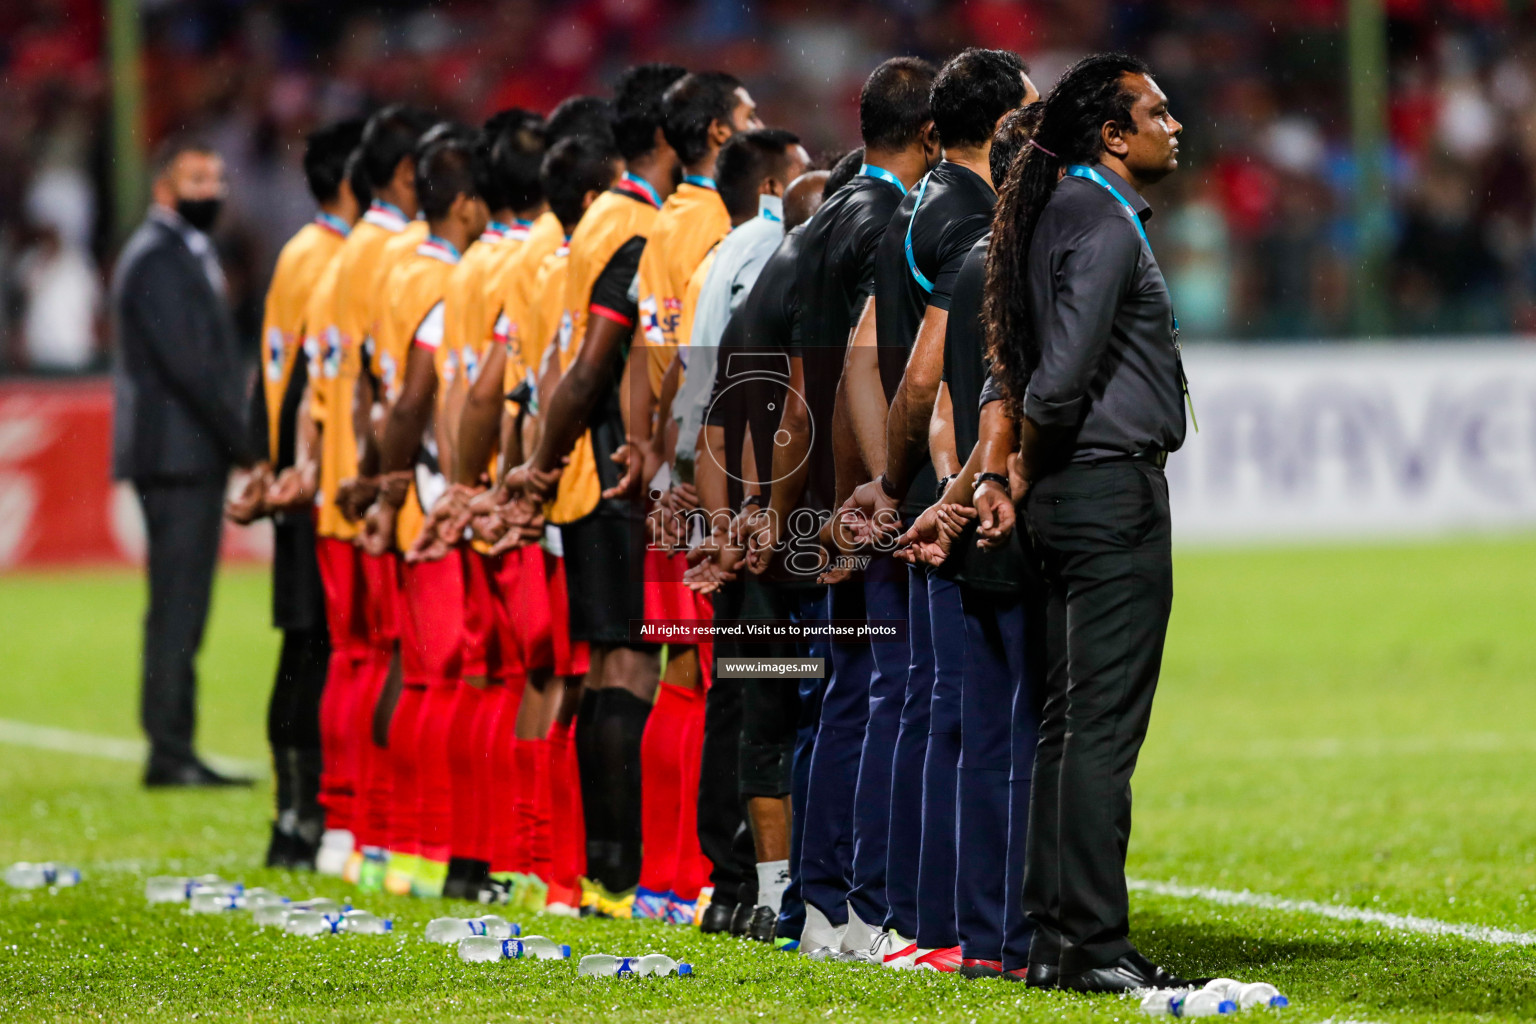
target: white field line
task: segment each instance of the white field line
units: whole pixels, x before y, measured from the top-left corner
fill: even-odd
[[[143,763],[149,753],[146,741],[103,736],[5,719],[0,719],[0,743],[90,757],[129,762]],[[265,763],[224,757],[208,756],[207,761],[214,767],[224,771],[249,775],[265,776],[269,769]]]
[[[1495,945],[1514,946],[1536,946],[1536,932],[1518,932],[1476,925],[1453,923],[1422,917],[1402,915],[1306,900],[1295,900],[1249,891],[1237,891],[1128,878],[1128,888],[1133,891],[1181,899],[1205,901],[1225,906],[1254,908],[1315,915],[1335,920],[1373,924],[1392,930],[1439,937],[1453,937]]]

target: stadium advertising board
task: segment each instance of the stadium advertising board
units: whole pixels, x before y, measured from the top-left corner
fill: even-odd
[[[1455,531],[1516,529],[1536,526],[1536,343],[1468,342],[1439,344],[1403,343],[1275,346],[1190,346],[1185,355],[1201,432],[1190,431],[1184,449],[1168,461],[1176,543],[1215,543],[1317,538],[1366,539],[1384,536],[1427,536]]]

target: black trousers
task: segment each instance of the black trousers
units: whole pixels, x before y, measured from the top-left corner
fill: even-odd
[[[176,762],[192,758],[195,727],[196,675],[194,662],[204,634],[220,540],[225,483],[222,478],[201,479],[151,479],[134,481],[146,522],[149,602],[144,624],[141,701],[141,725],[150,739],[152,759]]]
[[[739,756],[743,717],[743,683],[737,679],[723,680],[712,672],[712,685],[707,693],[700,783],[697,798],[697,831],[701,850],[712,863],[711,882],[714,888],[713,901],[726,905],[756,901],[755,854],[739,782]],[[731,581],[715,594],[714,615],[716,622],[734,621],[741,613],[744,581]],[[738,644],[724,640],[713,647],[715,657],[735,657],[744,653]]]
[[[1163,471],[1145,462],[1118,461],[1070,466],[1033,484],[1025,501],[1025,519],[1047,583],[1046,631],[1047,671],[1031,798],[1023,895],[1025,911],[1035,928],[1030,961],[1059,964],[1064,974],[1106,965],[1131,949],[1124,864],[1131,827],[1131,778],[1146,731],[1159,672],[1172,596],[1168,491]]]

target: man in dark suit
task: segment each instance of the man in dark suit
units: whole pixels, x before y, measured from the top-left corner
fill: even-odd
[[[141,721],[151,743],[145,786],[202,786],[243,784],[214,772],[193,753],[196,685],[194,659],[201,644],[219,546],[223,497],[230,468],[253,462],[244,404],[245,374],[217,256],[208,235],[226,191],[222,160],[207,147],[186,141],[169,144],[158,159],[151,209],[120,255],[111,289],[115,334],[114,383],[114,477],[132,481],[144,512],[148,544],[149,605],[145,620]]]

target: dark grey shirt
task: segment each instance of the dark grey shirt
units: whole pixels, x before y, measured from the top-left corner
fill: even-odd
[[[1131,209],[1095,181],[1072,177],[1062,179],[1038,220],[1027,265],[1027,284],[1041,358],[1027,388],[1024,411],[1038,426],[1075,431],[1073,462],[1180,448],[1185,435],[1182,375],[1174,334],[1171,298],[1156,259],[1132,220],[1132,208],[1143,222],[1152,215],[1148,203],[1115,172],[1099,164],[1095,169],[1130,205]]]

